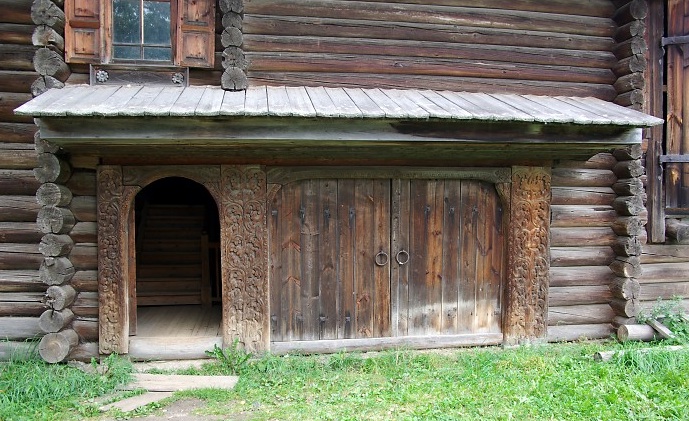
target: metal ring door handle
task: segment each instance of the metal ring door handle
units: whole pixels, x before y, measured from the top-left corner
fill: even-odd
[[[406,264],[409,262],[410,256],[409,254],[406,250],[402,249],[397,253],[396,258],[397,263],[401,266]]]
[[[388,264],[389,260],[389,255],[383,251],[382,250],[378,253],[377,253],[374,259],[376,265],[379,266],[384,266]]]

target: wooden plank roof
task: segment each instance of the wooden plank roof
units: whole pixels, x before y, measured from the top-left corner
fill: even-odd
[[[142,116],[163,117],[287,117],[310,118],[496,121],[526,122],[548,124],[603,125],[612,126],[647,127],[663,123],[660,119],[595,98],[478,93],[420,90],[258,86],[237,92],[225,91],[213,86],[165,87],[99,86],[73,85],[58,89],[52,89],[16,109],[16,114],[38,117],[128,117]]]

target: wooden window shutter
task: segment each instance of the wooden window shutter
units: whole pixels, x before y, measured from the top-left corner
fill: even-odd
[[[65,0],[64,5],[66,21],[65,26],[65,54],[67,62],[76,63],[101,63],[101,29],[100,0]]]
[[[213,67],[215,51],[215,0],[179,0],[178,12],[176,56],[176,64],[181,66],[198,67]]]

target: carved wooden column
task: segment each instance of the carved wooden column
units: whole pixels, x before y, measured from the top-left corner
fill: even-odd
[[[515,344],[546,339],[547,330],[548,293],[550,264],[550,223],[551,177],[550,169],[542,167],[513,167],[512,180],[508,249],[508,273],[505,294],[504,327],[504,339],[507,344]]]
[[[266,215],[266,174],[259,166],[222,166],[221,237],[223,294],[223,337],[225,345],[230,345],[236,338],[249,352],[262,352],[269,349],[269,328],[268,265]]]
[[[129,335],[129,297],[128,238],[129,220],[122,215],[129,215],[135,194],[139,191],[139,187],[125,187],[123,183],[122,168],[118,166],[99,166],[97,175],[98,197],[97,201],[98,237],[99,244],[98,251],[99,327],[99,353],[104,354],[116,353],[123,354],[128,353]]]

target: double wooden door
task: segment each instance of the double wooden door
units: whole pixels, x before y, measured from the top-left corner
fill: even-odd
[[[285,183],[270,200],[268,217],[270,261],[271,340],[287,341],[500,332],[500,301],[505,262],[504,254],[503,211],[493,184],[474,180],[338,179],[309,179]]]

